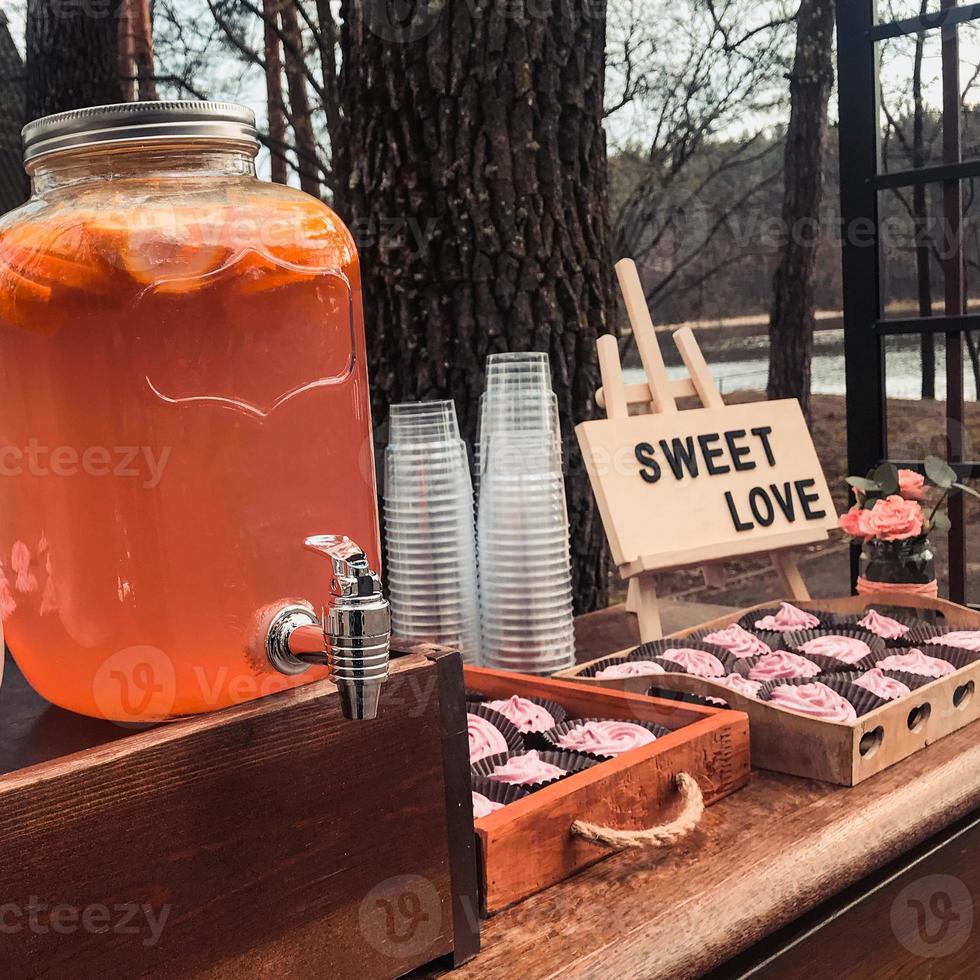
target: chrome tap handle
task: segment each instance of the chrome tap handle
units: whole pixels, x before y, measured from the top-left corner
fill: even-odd
[[[306,538],[304,545],[307,549],[324,555],[331,560],[333,575],[331,582],[331,593],[339,597],[381,594],[381,584],[379,576],[371,570],[365,554],[349,537],[338,535],[316,535]]]
[[[304,540],[305,547],[330,559],[332,568],[329,605],[322,610],[319,622],[302,604],[292,604],[280,610],[269,628],[266,645],[270,661],[281,673],[294,674],[307,670],[310,664],[326,662],[341,699],[344,716],[349,719],[373,719],[377,716],[381,686],[388,676],[390,637],[390,607],[382,592],[380,576],[372,570],[364,552],[347,537],[340,535],[315,535]],[[322,630],[325,654],[302,649],[298,638],[309,634],[312,623]]]

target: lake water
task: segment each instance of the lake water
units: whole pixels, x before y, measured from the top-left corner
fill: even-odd
[[[725,335],[722,329],[699,334],[699,342],[723,394],[739,390],[766,390],[769,342],[766,335],[733,337]],[[921,368],[919,338],[915,335],[886,337],[886,386],[889,398],[919,399],[921,390]],[[812,392],[822,394],[845,394],[843,332],[842,328],[816,331],[812,369]],[[671,378],[685,377],[686,371],[670,338],[660,334],[661,345]],[[936,397],[945,398],[945,357],[942,337],[936,341]],[[970,401],[976,397],[974,380],[968,357],[964,349],[965,394]],[[640,382],[645,379],[641,368],[624,368],[626,382]]]

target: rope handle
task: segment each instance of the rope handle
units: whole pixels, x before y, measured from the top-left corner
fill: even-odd
[[[685,771],[675,776],[675,783],[681,797],[682,807],[676,818],[667,823],[639,830],[621,830],[577,820],[572,824],[571,833],[593,843],[605,845],[615,850],[670,847],[685,837],[697,827],[704,813],[705,808],[703,795],[697,781]]]

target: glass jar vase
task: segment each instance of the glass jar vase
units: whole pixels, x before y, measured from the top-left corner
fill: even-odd
[[[927,534],[905,540],[889,541],[874,539],[865,542],[862,548],[859,566],[858,593],[879,591],[914,591],[919,594],[936,595],[937,591],[934,554]]]

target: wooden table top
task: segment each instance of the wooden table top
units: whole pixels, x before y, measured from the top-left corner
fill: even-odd
[[[980,722],[959,731],[852,789],[765,772],[754,772],[747,787],[708,809],[697,832],[664,855],[620,853],[482,923],[482,953],[452,975],[459,980],[519,975],[526,980],[549,977],[677,979],[702,975],[980,806]]]
[[[617,854],[482,923],[482,952],[453,975],[454,980],[519,976],[526,980],[549,977],[681,979],[709,971],[980,807],[980,732],[976,723],[937,743],[852,789],[761,771],[753,772],[749,786],[708,809],[698,830],[670,852]],[[615,634],[609,645],[615,650],[623,634],[622,612],[616,609],[576,626],[589,628],[591,644],[599,643],[607,627]]]

